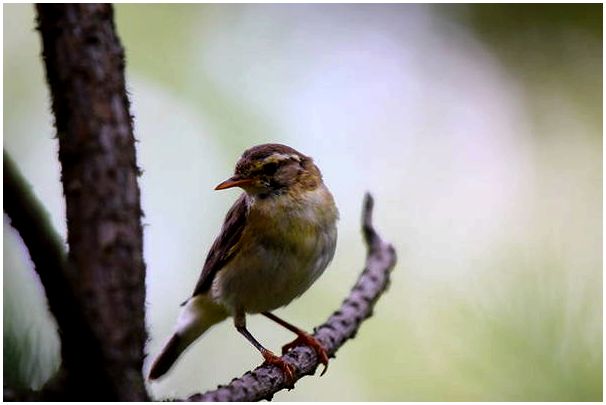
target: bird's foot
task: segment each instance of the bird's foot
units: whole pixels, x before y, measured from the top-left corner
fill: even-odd
[[[283,372],[285,377],[285,381],[286,385],[290,388],[294,388],[295,376],[295,367],[274,354],[270,350],[261,351],[266,364],[274,365],[280,368]]]
[[[322,377],[326,373],[328,365],[328,354],[324,348],[316,338],[306,333],[300,333],[297,338],[293,341],[283,346],[282,353],[284,354],[293,348],[300,345],[306,345],[314,349],[318,357],[319,362],[325,366],[321,374]]]

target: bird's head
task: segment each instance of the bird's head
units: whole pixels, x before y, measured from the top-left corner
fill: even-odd
[[[313,162],[312,158],[305,155],[288,146],[279,144],[262,144],[246,150],[237,162],[234,175],[216,186],[215,190],[221,190],[233,187],[241,187],[250,195],[262,198],[279,195],[285,192],[312,190],[322,184],[322,177],[320,171]]]

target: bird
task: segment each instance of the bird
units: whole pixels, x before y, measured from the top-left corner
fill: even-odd
[[[261,354],[265,363],[280,367],[288,384],[293,383],[295,370],[293,366],[263,346],[246,327],[246,315],[261,314],[297,335],[296,339],[282,348],[283,353],[299,345],[308,345],[314,349],[320,363],[324,365],[323,376],[328,366],[327,350],[313,336],[276,316],[271,311],[287,305],[306,291],[324,271],[332,260],[336,249],[338,212],[333,196],[323,181],[322,174],[313,159],[286,145],[272,143],[254,146],[244,151],[236,164],[234,175],[216,186],[215,191],[238,187],[244,190],[227,213],[220,232],[211,246],[192,294],[183,304],[174,332],[153,362],[148,375],[150,380],[156,380],[166,374],[183,352],[212,326],[232,317],[235,327]]]

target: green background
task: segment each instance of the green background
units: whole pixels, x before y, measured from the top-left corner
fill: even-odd
[[[371,191],[376,199],[375,221],[380,233],[394,244],[400,256],[391,287],[355,339],[341,349],[324,377],[306,377],[294,391],[277,393],[275,400],[458,401],[601,401],[602,390],[602,5],[129,5],[115,6],[118,32],[126,49],[128,88],[132,98],[144,210],[149,342],[146,368],[172,330],[181,303],[191,292],[204,257],[237,191],[214,192],[211,188],[230,174],[241,151],[255,144],[280,141],[314,157],[341,211],[338,248],[332,265],[308,293],[277,314],[308,330],[323,321],[347,294],[363,265],[365,251],[358,227],[363,192]],[[58,231],[65,237],[64,210],[50,110],[33,10],[31,5],[4,5],[4,148],[12,155],[45,204]],[[25,249],[4,218],[4,383],[39,387],[58,366],[58,338]],[[214,388],[260,363],[259,354],[225,321],[202,338],[163,381],[149,386],[155,398],[177,397]],[[266,320],[253,316],[248,323],[257,338],[275,351],[293,337]]]

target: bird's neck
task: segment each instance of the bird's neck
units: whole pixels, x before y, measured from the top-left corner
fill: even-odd
[[[263,198],[247,195],[250,210],[253,217],[263,217],[276,219],[284,215],[288,217],[306,219],[313,222],[319,221],[321,223],[334,223],[338,217],[338,212],[335,205],[333,197],[325,185],[322,183],[317,187],[310,190],[296,190],[289,189],[279,195],[275,195]]]

